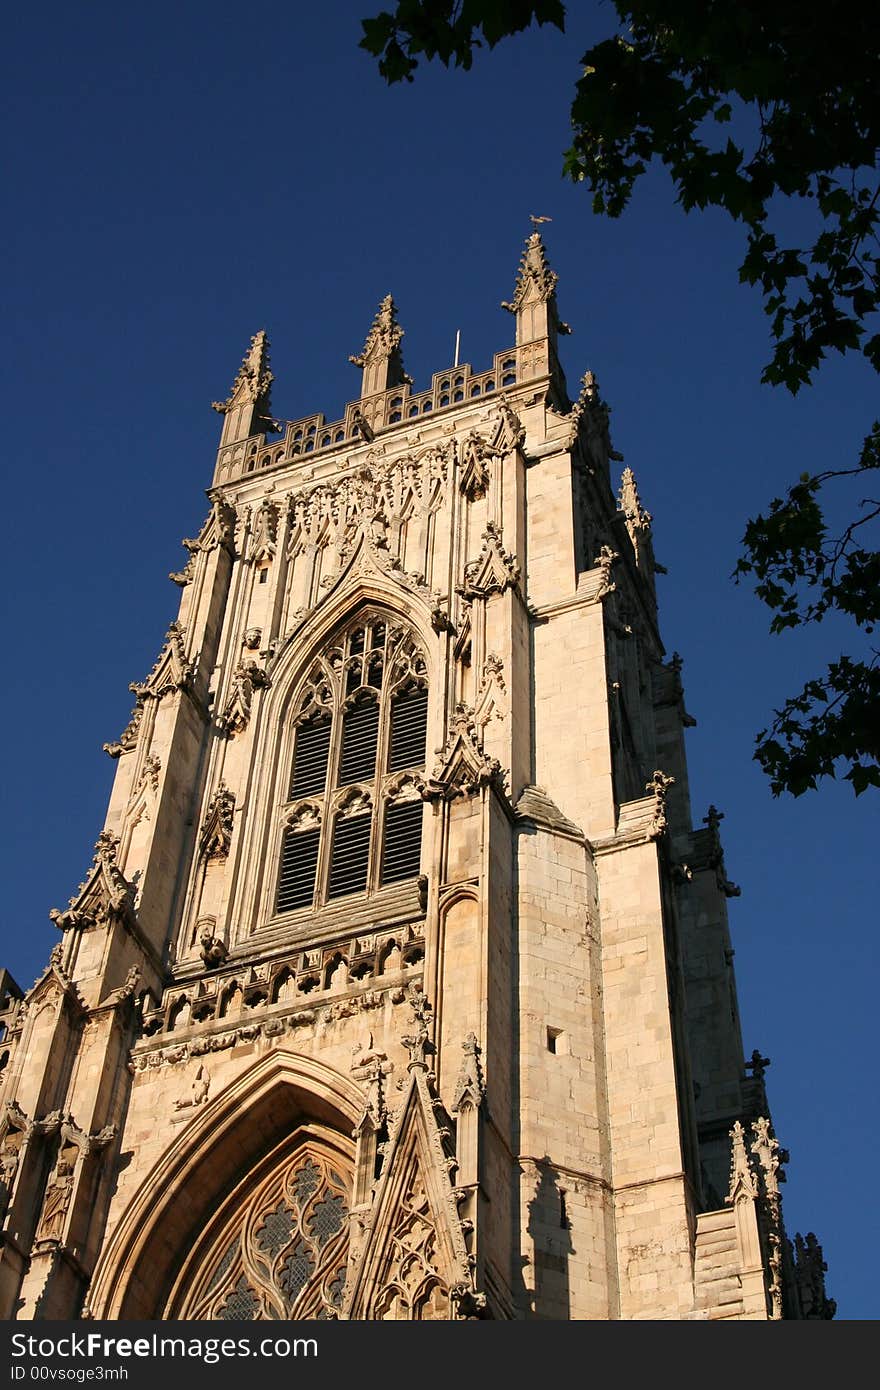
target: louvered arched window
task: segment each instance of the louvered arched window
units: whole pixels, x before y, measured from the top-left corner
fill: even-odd
[[[419,775],[425,766],[428,698],[425,655],[409,629],[389,623],[385,614],[362,613],[315,662],[295,707],[293,748],[285,801],[281,809],[280,856],[275,902],[276,914],[318,907],[353,894],[364,894],[419,875],[423,809]]]

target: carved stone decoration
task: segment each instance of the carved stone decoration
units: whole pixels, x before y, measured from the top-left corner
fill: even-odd
[[[781,1170],[781,1165],[784,1160],[784,1153],[772,1132],[769,1118],[760,1117],[751,1124],[755,1138],[750,1147],[757,1160],[763,1179],[764,1192],[769,1196],[779,1196],[779,1181],[784,1179],[784,1174]]]
[[[501,721],[505,719],[507,690],[505,682],[503,661],[496,654],[490,653],[484,662],[477,693],[474,715],[474,724],[482,731],[493,718]]]
[[[208,970],[216,969],[225,964],[228,956],[228,949],[224,941],[216,935],[216,920],[212,915],[200,919],[197,924],[200,946],[200,956]]]
[[[268,335],[261,329],[253,338],[226,399],[221,402],[212,402],[212,408],[224,416],[235,405],[243,401],[254,402],[267,417],[271,413],[270,392],[274,378],[269,366],[269,348]]]
[[[588,370],[583,376],[579,396],[571,412],[567,446],[572,449],[582,429],[590,456],[597,465],[603,468],[607,466],[608,460],[623,461],[623,456],[613,448],[610,436],[610,408],[601,395],[598,381],[593,372]]]
[[[417,800],[425,795],[426,781],[420,773],[395,773],[388,777],[384,783],[384,790],[386,798],[390,801],[408,801]]]
[[[219,546],[227,551],[230,555],[234,554],[234,540],[237,517],[236,509],[226,498],[223,493],[219,491],[212,496],[212,507],[197,538],[185,538],[181,543],[191,553],[191,560],[197,552],[210,552]]]
[[[492,449],[498,455],[505,455],[523,446],[526,436],[526,431],[519,417],[512,407],[506,395],[502,393],[496,399],[500,417],[499,422],[492,440]]]
[[[356,786],[346,788],[342,791],[335,803],[335,809],[337,816],[344,818],[368,813],[372,807],[372,800],[369,790]]]
[[[174,1101],[174,1109],[178,1111],[199,1106],[207,1102],[210,1085],[210,1076],[203,1064],[199,1064],[190,1087],[190,1094]]]
[[[278,504],[266,499],[262,503],[253,516],[250,555],[251,561],[257,563],[264,560],[269,560],[275,555],[279,512]]]
[[[504,593],[507,588],[519,588],[521,571],[515,557],[502,547],[500,529],[490,521],[483,534],[480,556],[465,566],[463,584],[457,591],[468,601],[478,597],[487,598],[496,593]]]
[[[103,925],[115,918],[124,920],[138,932],[137,921],[134,909],[134,886],[126,880],[117,863],[118,840],[111,832],[105,831],[98,837],[91,871],[65,910],[51,909],[48,915],[60,930],[86,929],[94,925]]]
[[[741,1123],[737,1119],[730,1133],[732,1143],[731,1154],[731,1168],[729,1189],[725,1201],[731,1205],[744,1201],[754,1201],[758,1194],[756,1179],[751,1170],[745,1144],[745,1132]]]
[[[79,1154],[79,1148],[75,1143],[68,1141],[63,1143],[45,1191],[42,1212],[35,1239],[38,1244],[44,1241],[60,1242],[63,1234],[65,1220],[73,1190],[74,1170]]]
[[[415,1035],[405,1040],[411,1057],[402,1097],[395,1111],[383,1151],[382,1168],[372,1203],[358,1212],[358,1238],[350,1260],[341,1316],[349,1320],[447,1320],[454,1316],[466,1316],[483,1301],[473,1282],[474,1258],[468,1250],[469,1226],[460,1219],[458,1205],[465,1195],[452,1186],[452,1176],[457,1166],[451,1142],[451,1125],[435,1092],[424,1059],[424,1038],[429,1026],[430,1004],[420,992],[410,992],[410,1003],[415,1015]]]
[[[154,793],[158,790],[159,780],[159,775],[161,771],[161,761],[157,755],[149,754],[145,759],[141,771],[137,791],[149,784]]]
[[[805,1237],[796,1233],[794,1259],[796,1288],[802,1318],[806,1320],[828,1320],[834,1317],[836,1310],[836,1301],[827,1297],[824,1276],[827,1271],[827,1265],[824,1260],[822,1248],[814,1233],[810,1232]]]
[[[616,584],[611,577],[614,563],[620,558],[619,553],[607,544],[602,544],[596,562],[600,570],[601,575],[597,598],[602,598],[616,590]]]
[[[102,1002],[102,1007],[115,1007],[126,1003],[135,997],[141,977],[141,971],[137,965],[133,965],[128,971],[122,985],[108,993]]]
[[[440,506],[455,447],[449,442],[431,445],[413,454],[399,456],[388,463],[376,454],[355,472],[334,483],[318,483],[310,491],[294,494],[290,502],[289,554],[292,559],[325,551],[323,587],[329,588],[361,545],[379,569],[393,569],[402,580],[400,565],[400,540],[402,524],[412,516],[424,518]]]
[[[433,1010],[427,997],[419,986],[411,986],[407,993],[408,1001],[413,1013],[415,1026],[411,1033],[403,1036],[401,1040],[409,1053],[409,1068],[417,1067],[428,1070],[427,1056],[433,1051],[433,1045],[430,1039],[430,1030],[433,1019]]]
[[[631,468],[627,467],[622,472],[618,501],[619,509],[623,512],[630,530],[647,531],[651,529],[652,516],[643,506],[640,498],[635,476]]]
[[[265,671],[255,662],[241,662],[233,674],[231,694],[219,722],[220,727],[228,738],[244,731],[249,721],[254,691],[267,687],[270,683],[270,679]]]
[[[296,806],[285,818],[285,827],[293,830],[300,831],[319,828],[322,821],[322,815],[320,803],[313,801],[304,801]]]
[[[256,627],[252,627],[246,630],[243,640],[244,646],[249,650],[258,650],[262,633],[260,628]]]
[[[704,853],[700,855],[698,867],[707,867],[714,870],[717,884],[726,897],[738,897],[741,893],[741,888],[727,878],[724,861],[724,856],[719,827],[725,815],[714,806],[710,806],[702,824],[707,826],[708,845],[702,846]]]
[[[235,796],[221,780],[208,806],[199,842],[199,853],[202,859],[220,861],[226,859],[230,848],[234,823]]]
[[[360,1041],[353,1047],[351,1072],[352,1078],[367,1083],[363,1110],[354,1131],[355,1137],[366,1125],[378,1133],[385,1123],[387,1116],[385,1093],[386,1079],[394,1069],[385,1052],[374,1049],[372,1033],[368,1032],[364,1041]]]
[[[446,749],[438,760],[422,794],[425,800],[452,799],[460,795],[469,796],[486,786],[493,786],[503,795],[505,775],[498,759],[487,757],[480,744],[481,731],[477,726],[473,709],[460,702],[456,706],[450,725],[450,734]]]
[[[135,706],[128,724],[116,742],[103,744],[101,749],[114,759],[127,752],[131,751],[137,746],[138,734],[143,714],[143,701],[139,700]]]
[[[486,495],[490,479],[489,463],[496,453],[483,437],[473,429],[465,438],[461,446],[461,469],[459,481],[460,492],[470,501],[474,501]]]
[[[150,673],[143,683],[130,683],[130,688],[140,702],[149,697],[160,699],[167,694],[179,690],[192,691],[197,662],[187,660],[184,643],[184,629],[176,622],[172,622],[168,629],[165,641]]]
[[[377,359],[388,358],[399,351],[404,332],[397,321],[397,312],[393,297],[389,293],[381,302],[368,334],[363,348],[358,355],[349,355],[349,362],[358,367],[363,368],[369,363]]]
[[[430,619],[432,628],[438,635],[444,632],[455,632],[448,611],[437,601],[432,609]]]
[[[57,1245],[63,1241],[65,1223],[73,1191],[76,1167],[80,1157],[87,1157],[103,1150],[117,1134],[116,1125],[107,1125],[94,1134],[87,1134],[68,1116],[59,1111],[54,1111],[29,1126],[32,1131],[44,1136],[59,1135],[59,1146],[54,1166],[46,1186],[41,1215],[35,1238],[38,1247],[43,1243]]]
[[[768,1287],[771,1319],[777,1320],[783,1318],[783,1244],[784,1236],[779,1185],[785,1178],[781,1165],[787,1158],[786,1152],[781,1149],[774,1135],[768,1118],[760,1117],[752,1122],[752,1131],[755,1137],[750,1146],[750,1152],[755,1158],[759,1187],[759,1207],[762,1231],[767,1247]]]
[[[645,790],[653,795],[654,803],[652,819],[648,835],[648,839],[657,839],[666,833],[668,827],[667,814],[667,798],[669,788],[675,784],[676,779],[659,770],[655,770],[651,779],[646,785]]]
[[[482,1103],[485,1095],[485,1088],[480,1061],[480,1050],[476,1035],[470,1031],[462,1043],[464,1057],[457,1079],[451,1107],[452,1114],[456,1114],[466,1105],[470,1105],[477,1110]]]
[[[514,294],[512,301],[503,301],[501,307],[515,314],[527,303],[538,301],[547,301],[554,295],[558,277],[557,273],[550,269],[540,232],[534,231],[528,239],[519,264]]]
[[[328,1143],[301,1133],[267,1175],[259,1173],[225,1208],[219,1229],[197,1245],[185,1268],[178,1296],[164,1316],[189,1320],[334,1320],[339,1316],[349,1247],[350,1160]]]
[[[188,561],[182,570],[169,572],[168,578],[172,582],[182,588],[191,583],[194,576],[195,568],[195,562],[194,555],[190,554]]]
[[[2,1140],[0,1140],[0,1223],[2,1223],[13,1195],[23,1145],[28,1134],[30,1126],[28,1118],[15,1101],[7,1101],[4,1107]]]

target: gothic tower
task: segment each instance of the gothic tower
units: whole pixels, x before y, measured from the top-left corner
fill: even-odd
[[[769,1318],[831,1316],[816,1237],[787,1241],[779,1205],[780,1147],[769,1119],[760,1053],[744,1065],[726,913],[728,882],[714,807],[693,827],[688,793],[681,660],[666,658],[658,627],[650,516],[610,440],[608,408],[590,371],[572,404],[559,361],[556,278],[537,232],[528,237],[510,304],[516,340],[484,369],[446,368],[419,392],[404,371],[395,302],[384,298],[359,357],[362,391],[339,418],[273,419],[267,335],[256,334],[227,397],[208,516],[179,574],[180,605],[124,730],[106,749],[118,767],[106,820],[85,883],[54,919],[61,935],[42,976],[25,996],[4,972],[0,1316],[141,1319]]]

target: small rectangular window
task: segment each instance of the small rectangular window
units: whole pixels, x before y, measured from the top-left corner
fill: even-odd
[[[358,892],[364,892],[366,888],[371,824],[372,816],[367,814],[337,820],[334,830],[330,862],[328,897],[334,898]]]
[[[423,803],[419,800],[392,804],[387,807],[385,819],[385,829],[382,864],[382,884],[419,876],[420,866],[421,836]]]
[[[288,829],[283,837],[276,905],[276,913],[286,913],[313,903],[320,831],[317,827],[306,831],[298,832]]]

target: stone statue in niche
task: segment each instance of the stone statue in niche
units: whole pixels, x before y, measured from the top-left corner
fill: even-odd
[[[5,1137],[0,1152],[0,1222],[5,1215],[13,1190],[24,1138],[24,1131],[9,1129]]]
[[[47,1186],[40,1225],[37,1234],[37,1240],[60,1240],[63,1232],[64,1222],[72,1195],[74,1167],[78,1156],[78,1148],[73,1142],[67,1142],[62,1145],[51,1180]]]

